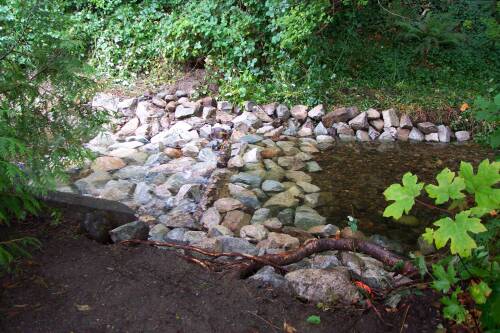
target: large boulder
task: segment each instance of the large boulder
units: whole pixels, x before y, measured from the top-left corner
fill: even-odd
[[[295,293],[300,297],[312,302],[340,303],[349,304],[358,302],[361,297],[356,287],[351,283],[348,271],[342,267],[335,267],[327,270],[321,269],[302,269],[296,270],[285,275],[285,278]]]

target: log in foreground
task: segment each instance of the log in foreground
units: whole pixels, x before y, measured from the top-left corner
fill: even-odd
[[[316,253],[333,250],[360,252],[370,256],[380,261],[386,265],[392,267],[400,273],[411,276],[418,272],[411,262],[398,255],[397,255],[378,245],[363,240],[348,238],[337,239],[329,238],[326,239],[318,239],[310,241],[298,249],[278,254],[269,254],[261,256],[254,256],[242,253],[232,252],[211,252],[198,247],[167,242],[162,242],[138,240],[127,240],[120,243],[123,244],[144,244],[163,247],[168,247],[190,251],[202,254],[213,258],[226,257],[241,258],[236,262],[230,264],[239,278],[247,278],[256,272],[261,268],[267,265],[273,266],[283,273],[287,271],[282,267],[297,262]],[[203,267],[208,268],[206,262]],[[196,258],[197,262],[203,261]]]

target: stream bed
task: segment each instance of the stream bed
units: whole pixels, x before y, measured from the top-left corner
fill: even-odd
[[[385,144],[353,143],[338,143],[330,150],[324,152],[315,158],[324,170],[313,175],[313,183],[319,186],[322,190],[321,196],[322,206],[317,208],[320,214],[327,218],[327,222],[342,227],[347,225],[347,217],[352,216],[358,219],[358,228],[367,235],[378,234],[398,242],[407,248],[414,248],[418,237],[427,225],[439,217],[439,213],[422,206],[415,206],[412,210],[410,216],[397,223],[394,220],[382,217],[383,210],[388,204],[385,200],[383,193],[386,188],[394,183],[400,183],[403,175],[409,171],[418,176],[420,181],[435,182],[435,175],[446,167],[457,172],[461,160],[470,162],[476,167],[482,160],[488,158],[493,161],[494,153],[490,150],[474,144],[429,144],[421,143],[417,144],[398,142]],[[428,198],[423,199],[429,202]]]

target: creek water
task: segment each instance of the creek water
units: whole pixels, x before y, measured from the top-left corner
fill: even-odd
[[[327,218],[327,222],[342,227],[347,225],[347,216],[352,216],[358,219],[358,229],[367,235],[378,234],[398,242],[408,249],[415,247],[416,241],[426,226],[441,216],[439,212],[417,204],[411,211],[411,216],[397,222],[382,216],[384,208],[388,205],[383,195],[384,190],[393,183],[400,183],[403,175],[409,171],[417,175],[420,181],[435,183],[435,175],[446,167],[458,172],[460,161],[469,161],[476,167],[484,158],[495,159],[492,151],[474,144],[458,144],[402,143],[398,142],[380,144],[338,143],[331,149],[320,154],[316,159],[324,170],[313,175],[313,183],[321,188],[321,206],[316,209]],[[425,197],[421,200],[431,203],[430,199]]]

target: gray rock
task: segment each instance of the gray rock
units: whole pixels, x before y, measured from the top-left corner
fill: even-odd
[[[88,237],[101,243],[106,243],[110,241],[109,231],[116,227],[110,219],[106,218],[105,214],[101,213],[92,212],[88,212],[80,223],[80,228],[86,235]]]
[[[322,171],[322,169],[316,161],[310,161],[306,163],[306,170],[311,173],[316,172]]]
[[[101,193],[101,198],[109,200],[119,201],[127,199],[134,186],[134,184],[126,180],[111,180],[105,186]]]
[[[368,119],[369,120],[381,119],[380,118],[381,116],[379,111],[375,109],[371,108],[366,111]]]
[[[443,125],[439,125],[438,128],[438,133],[439,141],[442,142],[446,143],[450,142],[452,133],[450,127]]]
[[[251,149],[243,155],[243,159],[245,163],[256,163],[260,162],[262,158],[261,159],[260,151],[263,150],[259,147],[257,147]]]
[[[358,141],[365,142],[370,141],[371,139],[368,132],[364,130],[357,130],[356,133],[356,138]]]
[[[87,177],[77,180],[74,184],[78,189],[81,194],[98,194],[97,189],[103,187],[107,182],[111,180],[111,177],[109,173],[105,171],[95,171]]]
[[[359,113],[357,107],[340,107],[342,108],[337,108],[323,116],[322,121],[325,126],[325,127],[329,128],[330,126],[331,128],[334,123],[342,122],[346,122],[352,119],[358,115]]]
[[[165,235],[166,240],[176,242],[183,243],[184,239],[184,234],[189,230],[185,228],[174,228]]]
[[[111,238],[114,243],[117,243],[126,240],[134,239],[145,240],[148,238],[149,228],[147,224],[141,221],[134,221],[136,222],[131,222],[123,225],[110,231],[109,232]]]
[[[315,236],[326,238],[332,236],[336,235],[340,230],[338,227],[332,224],[328,224],[324,225],[319,225],[312,227],[308,230],[308,232]]]
[[[438,129],[436,125],[432,123],[428,122],[423,122],[417,124],[418,129],[424,134],[438,133]]]
[[[413,127],[410,132],[409,137],[410,140],[420,142],[424,140],[424,135],[420,130],[415,127]]]
[[[214,116],[216,112],[216,108],[211,106],[204,106],[202,110],[202,119],[208,119]]]
[[[310,263],[310,268],[317,269],[330,269],[336,267],[341,266],[341,263],[337,257],[333,254],[328,254],[324,253],[326,254],[318,254],[311,258]]]
[[[309,110],[308,115],[309,118],[316,120],[320,120],[325,114],[325,109],[323,105],[324,104],[320,104]]]
[[[409,129],[405,129],[400,127],[400,128],[397,129],[397,140],[402,141],[408,141],[409,139],[410,130]]]
[[[246,135],[240,138],[240,142],[245,142],[249,144],[254,144],[259,142],[263,140],[263,137],[259,135],[249,134]]]
[[[321,191],[319,190],[321,189],[317,186],[308,182],[300,181],[296,184],[306,193],[313,193]]]
[[[276,273],[274,268],[271,266],[266,266],[261,268],[258,272],[249,278],[250,280],[257,281],[266,285],[270,285],[275,288],[282,288],[286,287],[287,283],[286,279],[281,275]]]
[[[262,108],[267,115],[272,116],[274,115],[276,110],[278,106],[278,103],[275,102],[267,104],[263,105],[262,104]]]
[[[267,239],[262,241],[257,244],[257,247],[262,250],[266,253],[272,253],[271,249],[279,249],[278,253],[282,251],[285,251],[298,248],[300,244],[300,242],[298,238],[291,236],[287,234],[283,233],[270,232]]]
[[[439,134],[437,133],[430,133],[425,135],[425,141],[432,142],[439,142]]]
[[[152,190],[151,186],[144,182],[139,182],[141,183],[138,183],[135,189],[133,198],[135,199],[133,200],[139,204],[145,204],[151,201],[153,197],[152,196],[151,194]]]
[[[298,296],[309,301],[317,302],[353,304],[359,301],[361,297],[355,286],[351,283],[348,271],[345,268],[337,267],[328,270],[320,269],[300,269],[289,273],[285,275],[285,279],[287,280],[291,287]]]
[[[251,255],[257,255],[258,251],[256,247],[252,244],[246,240],[242,238],[227,236],[222,236],[220,237],[216,237],[221,243],[223,253],[224,252],[232,252],[243,253]]]
[[[231,176],[230,181],[233,183],[241,183],[249,185],[254,188],[259,188],[262,183],[263,179],[259,176],[255,174],[251,173],[243,172],[241,172]]]
[[[300,121],[304,120],[307,118],[308,114],[307,110],[307,106],[303,105],[296,105],[292,107],[290,111],[292,117]]]
[[[175,114],[175,118],[178,119],[183,119],[188,117],[195,116],[199,115],[201,111],[201,104],[194,102],[186,102],[182,104],[181,104],[176,107]]]
[[[224,226],[220,225],[216,225],[214,226],[208,230],[208,236],[210,237],[229,236],[234,236],[234,234],[231,230]]]
[[[312,227],[318,225],[322,225],[326,223],[326,218],[320,215],[317,211],[310,207],[306,206],[299,206],[295,211],[295,215],[294,224],[295,226],[304,230],[308,230]]]
[[[147,168],[142,166],[134,166],[130,165],[132,166],[127,166],[117,171],[113,176],[117,177],[121,179],[126,179],[135,181],[139,181],[144,179],[146,175],[147,171]]]
[[[175,96],[178,98],[188,97],[188,93],[186,91],[182,90],[178,90],[175,92]]]
[[[234,210],[240,209],[244,207],[242,203],[240,201],[233,198],[221,198],[217,200],[216,200],[214,204],[214,207],[221,213],[225,213],[229,211]]]
[[[149,234],[149,240],[159,242],[163,242],[168,241],[166,237],[170,230],[162,224],[158,224],[156,225],[150,229]]]
[[[401,128],[410,130],[414,127],[413,126],[411,119],[407,114],[403,114],[400,119],[400,125],[399,125]]]
[[[277,216],[277,217],[283,225],[287,226],[291,226],[294,224],[295,210],[291,208],[285,208],[287,209],[280,210]]]
[[[382,132],[378,138],[379,141],[386,142],[391,142],[395,141],[395,139],[392,134],[392,133],[388,131],[384,131],[383,134]]]
[[[368,117],[366,112],[363,112],[361,113],[351,120],[349,122],[350,127],[355,130],[359,130],[368,129],[369,124],[368,123]]]
[[[260,202],[255,193],[240,186],[233,184],[228,184],[228,188],[231,196],[236,199],[240,201],[244,206],[254,209],[260,208]]]
[[[296,207],[299,203],[299,201],[294,193],[288,190],[288,191],[283,192],[276,194],[266,201],[264,205],[265,208],[276,209],[280,209]]]
[[[269,218],[271,213],[270,209],[266,208],[258,208],[254,213],[251,220],[251,224],[260,224],[267,220]]]
[[[291,115],[290,111],[287,106],[281,104],[277,106],[276,110],[276,114],[278,118],[284,121],[286,121]]]
[[[456,133],[455,131],[455,136],[458,142],[462,142],[470,140],[470,133],[467,131],[457,131]]]
[[[150,166],[155,166],[169,162],[171,159],[165,153],[161,152],[157,153],[155,153],[149,156],[145,163],[145,166],[152,167]]]
[[[281,192],[285,190],[285,188],[282,183],[272,180],[265,180],[262,184],[262,190],[266,192]]]
[[[310,118],[307,118],[307,119],[301,127],[297,133],[298,136],[302,137],[313,136],[314,124]]]
[[[381,112],[383,113],[382,114],[385,128],[386,127],[399,127],[399,119],[397,115],[395,110],[392,108]]]
[[[196,230],[200,228],[199,224],[197,222],[189,212],[186,212],[179,209],[174,209],[167,214],[159,216],[159,221],[166,226],[172,228],[183,228],[192,229]]]
[[[222,220],[221,216],[219,212],[215,207],[211,207],[206,210],[203,214],[200,220],[201,225],[208,229],[210,229],[220,224],[221,220]]]
[[[217,109],[222,111],[225,112],[229,112],[229,113],[233,111],[233,106],[230,102],[226,101],[220,101],[218,102],[217,103]]]
[[[240,231],[240,237],[245,238],[249,238],[253,240],[260,241],[267,238],[269,232],[268,231],[262,224],[249,224],[251,225],[246,225],[241,228]]]
[[[375,130],[379,132],[383,130],[385,125],[383,120],[381,119],[377,119],[375,120],[369,121],[369,123]]]
[[[248,112],[243,112],[242,114],[234,118],[232,122],[236,128],[238,126],[242,124],[243,124],[249,127],[258,128],[261,126],[262,122],[254,113]]]
[[[314,135],[318,136],[323,135],[328,135],[328,131],[325,127],[322,122],[319,122],[317,126],[314,129]]]

